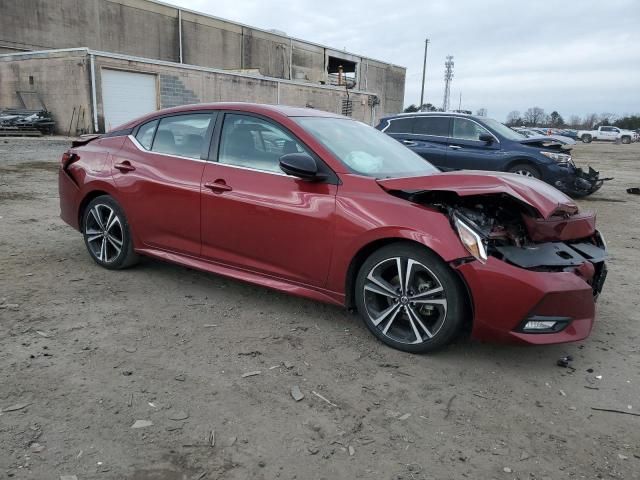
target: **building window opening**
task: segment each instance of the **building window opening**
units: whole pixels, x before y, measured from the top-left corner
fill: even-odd
[[[335,57],[329,56],[327,68],[328,78],[328,83],[331,85],[345,86],[348,88],[353,88],[356,84],[356,79],[357,63],[347,60]]]

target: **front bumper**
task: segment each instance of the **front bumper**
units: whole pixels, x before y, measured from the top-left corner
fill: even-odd
[[[560,190],[572,197],[583,197],[594,193],[600,189],[605,181],[612,179],[610,178],[601,178],[599,172],[590,167],[586,171],[569,163],[568,165],[558,165],[551,169],[552,171],[547,181]]]
[[[595,316],[595,301],[602,287],[607,272],[603,261],[598,265],[590,280],[586,280],[577,273],[569,271],[535,271],[518,267],[490,256],[485,264],[475,261],[463,264],[457,267],[468,287],[471,295],[474,319],[472,337],[485,341],[496,341],[529,344],[555,344],[582,340],[590,334]],[[562,318],[566,320],[566,326],[561,330],[548,333],[525,333],[522,328],[526,321],[533,318]]]

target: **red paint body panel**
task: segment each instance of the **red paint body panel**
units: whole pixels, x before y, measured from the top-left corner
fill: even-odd
[[[494,194],[507,194],[536,209],[545,220],[559,212],[573,214],[578,211],[578,207],[571,199],[561,192],[548,184],[534,178],[507,173],[480,171],[453,171],[455,172],[440,173],[429,176],[379,180],[378,183],[387,190],[436,191],[450,191],[462,196]]]
[[[147,152],[129,135],[99,138],[69,150],[79,157],[59,173],[61,218],[78,230],[82,206],[88,197],[104,192],[114,197],[125,210],[137,253],[269,287],[277,290],[335,304],[344,304],[350,264],[360,251],[378,241],[410,240],[431,249],[455,269],[469,288],[473,310],[473,336],[479,339],[542,344],[585,339],[592,327],[595,308],[588,272],[538,272],[519,268],[490,256],[486,264],[471,260],[447,216],[437,210],[390,195],[386,191],[402,190],[417,191],[428,190],[451,191],[461,196],[506,194],[534,208],[542,219],[528,219],[527,227],[541,239],[582,237],[592,235],[596,218],[590,214],[576,214],[578,208],[568,197],[544,183],[514,175],[479,172],[451,172],[422,177],[377,180],[352,173],[290,116],[338,116],[310,109],[232,103],[185,106],[154,113],[116,128],[125,130],[167,113],[220,110],[257,114],[285,127],[330,167],[339,178],[338,184],[310,183],[282,174],[268,173],[205,161]],[[551,334],[526,334],[515,331],[527,315],[570,316],[573,320],[565,330]],[[135,169],[123,172],[113,167],[126,161]],[[227,185],[225,190],[212,190],[205,185],[212,182]],[[570,218],[552,218],[561,212]]]
[[[567,272],[539,272],[527,270],[513,266],[489,256],[487,263],[473,262],[462,265],[458,268],[469,288],[473,299],[474,319],[472,336],[476,339],[509,341],[538,344],[560,343],[585,339],[591,330],[595,313],[592,287],[577,275]],[[519,333],[514,331],[529,315],[545,315],[573,318],[571,324],[563,331],[556,333],[535,334]]]
[[[525,225],[531,238],[534,242],[563,241],[580,238],[586,238],[591,236],[596,232],[595,223],[595,214],[591,212],[581,212],[568,218],[537,219],[524,215],[523,218]]]

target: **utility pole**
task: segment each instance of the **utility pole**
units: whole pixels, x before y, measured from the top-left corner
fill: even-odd
[[[462,110],[461,109],[461,100],[462,96],[460,91],[459,96],[459,104],[458,111]]]
[[[450,98],[450,85],[453,78],[453,66],[454,68],[453,56],[450,55],[446,57],[445,68],[445,73],[444,78],[445,82],[445,86],[443,102],[442,110],[446,112],[449,108]]]
[[[425,81],[426,69],[427,53],[429,41],[428,37],[425,41],[424,60],[423,64],[422,83],[422,87],[420,101],[419,109],[421,110],[423,105],[424,105],[424,95]]]

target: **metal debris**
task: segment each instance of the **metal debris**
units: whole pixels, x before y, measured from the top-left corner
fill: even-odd
[[[260,375],[261,373],[261,371],[250,371],[252,372],[247,372],[243,374],[242,373],[242,378],[245,378],[253,376]]]
[[[189,415],[187,412],[183,411],[177,411],[167,417],[171,420],[178,421],[186,420],[188,417],[189,419]]]

